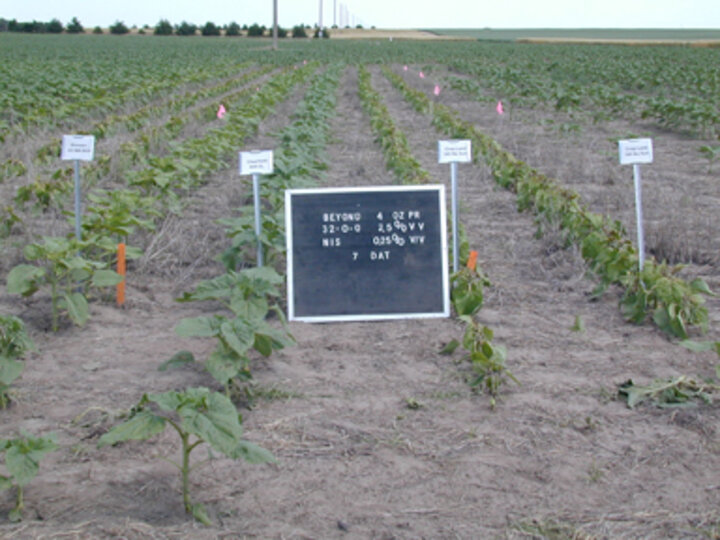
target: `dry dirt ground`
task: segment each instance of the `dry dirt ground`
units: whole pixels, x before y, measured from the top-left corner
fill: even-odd
[[[444,35],[439,35],[428,31],[407,29],[367,29],[345,28],[330,29],[332,39],[384,39],[417,40],[470,40],[474,39],[460,36],[456,37]]]
[[[643,406],[631,411],[617,396],[617,385],[631,378],[640,384],[677,374],[711,376],[718,357],[690,352],[668,341],[656,328],[625,323],[617,306],[617,290],[592,301],[590,294],[595,285],[575,251],[560,249],[555,238],[536,239],[532,216],[517,213],[513,195],[497,189],[484,165],[460,166],[461,220],[492,284],[478,319],[495,330],[495,341],[508,347],[508,366],[522,385],[504,385],[496,410],[491,410],[487,395],[473,393],[466,381],[468,366],[459,357],[440,356],[439,349],[462,331],[453,319],[290,325],[298,344],[253,363],[255,402],[242,410],[247,438],[271,450],[279,461],[272,465],[253,465],[217,457],[191,475],[191,494],[208,508],[215,525],[205,528],[183,514],[178,473],[161,457],[178,458],[179,444],[170,431],[149,441],[96,449],[97,438],[146,393],[213,383],[207,373],[191,367],[160,373],[156,367],[180,348],[204,356],[213,346],[208,341],[179,339],[172,330],[182,318],[202,314],[208,307],[172,301],[196,282],[221,272],[213,258],[227,243],[214,219],[233,215],[248,196],[248,185],[237,177],[234,166],[212,178],[194,197],[182,219],[167,218],[151,259],[131,270],[126,308],[97,303],[85,329],[65,328],[55,335],[42,331],[41,298],[28,304],[0,293],[0,309],[26,317],[39,350],[29,358],[12,407],[0,413],[0,438],[22,429],[37,434],[55,431],[61,448],[43,459],[40,473],[26,489],[26,521],[10,525],[4,517],[13,504],[9,492],[0,494],[0,538],[263,538],[274,539],[683,538],[720,536],[720,412],[715,405],[669,410]],[[493,107],[445,90],[438,99],[454,107],[537,167],[565,181],[563,170],[598,153],[591,141],[606,138],[590,124],[574,139],[542,127],[536,111],[516,111],[498,119]],[[325,186],[392,185],[357,95],[357,70],[348,66],[340,84]],[[436,134],[427,117],[414,113],[374,67],[373,84],[384,96],[392,116],[407,135],[414,153],[438,184],[449,179],[449,168],[436,164]],[[668,196],[701,181],[718,196],[717,177],[678,158],[660,165],[679,180],[667,183]],[[248,148],[270,148],[304,90],[300,89],[262,127]],[[691,269],[720,290],[717,259]],[[720,305],[711,301],[711,338],[718,339]],[[408,81],[431,92],[435,80],[420,81],[411,69]],[[583,333],[570,330],[577,316],[585,323]],[[694,235],[693,227],[680,224],[675,234]],[[663,139],[693,144],[671,134],[658,134]],[[603,166],[614,171],[608,155]],[[573,144],[573,154],[559,150]]]

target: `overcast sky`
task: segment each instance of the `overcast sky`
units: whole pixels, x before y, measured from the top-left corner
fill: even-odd
[[[360,24],[382,28],[696,28],[720,28],[720,0],[508,0],[500,1],[466,0],[323,0],[323,26]],[[25,21],[35,20],[46,21],[57,18],[66,24],[75,15],[85,27],[108,26],[118,20],[128,25],[154,25],[161,19],[167,19],[174,24],[185,21],[203,25],[207,21],[223,24],[233,21],[243,24],[257,23],[270,26],[272,22],[273,0],[4,0],[0,0],[0,17]],[[279,25],[286,27],[301,23],[313,25],[318,22],[320,0],[278,0]]]

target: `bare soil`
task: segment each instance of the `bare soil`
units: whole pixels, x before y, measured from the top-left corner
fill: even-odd
[[[310,538],[377,539],[458,538],[718,538],[720,529],[720,411],[716,404],[679,409],[629,408],[617,395],[617,385],[631,378],[641,384],[680,373],[710,377],[719,358],[711,353],[692,353],[672,343],[654,327],[627,324],[619,313],[617,290],[594,300],[590,293],[595,285],[576,251],[561,248],[553,234],[537,240],[532,216],[517,213],[513,194],[497,189],[484,165],[460,166],[461,220],[492,284],[478,318],[495,331],[495,341],[508,348],[508,367],[522,383],[503,386],[497,408],[467,385],[468,366],[459,357],[440,356],[439,349],[463,330],[453,319],[290,325],[298,344],[253,363],[255,401],[242,409],[247,438],[273,451],[278,464],[252,466],[217,456],[191,475],[192,495],[209,509],[215,525],[206,527],[192,521],[182,510],[179,473],[161,457],[178,459],[179,443],[170,432],[151,440],[97,450],[97,439],[145,393],[214,383],[199,367],[159,373],[158,365],[182,348],[204,357],[214,345],[203,340],[179,339],[172,330],[182,318],[204,314],[210,307],[173,301],[196,282],[222,272],[213,258],[227,243],[214,219],[235,214],[249,194],[232,165],[197,192],[183,219],[167,218],[154,249],[130,273],[127,305],[121,310],[108,303],[94,303],[88,326],[46,333],[47,299],[20,300],[0,293],[0,310],[24,316],[39,350],[29,358],[11,408],[0,412],[0,438],[24,430],[37,434],[55,431],[61,448],[43,460],[40,473],[26,489],[25,522],[11,525],[0,517],[0,538]],[[357,72],[348,66],[341,81],[325,186],[387,185],[393,183],[357,97]],[[372,83],[383,94],[392,115],[408,137],[414,153],[437,183],[446,182],[450,171],[436,163],[437,134],[426,117],[413,112],[375,68]],[[439,98],[503,142],[528,155],[530,146],[517,135],[537,128],[536,111],[515,111],[501,123],[492,107],[444,90]],[[590,159],[597,148],[585,141],[606,137],[587,124],[572,155],[559,151],[558,144],[576,144],[552,132],[534,138],[536,156],[551,156],[559,174],[577,159]],[[665,189],[701,181],[717,192],[717,176],[677,158],[660,165],[678,179]],[[301,89],[264,124],[248,148],[270,148],[301,95]],[[688,269],[720,290],[717,258]],[[718,339],[718,301],[711,300],[711,339]],[[408,81],[431,92],[435,82],[408,72]],[[0,493],[0,516],[13,507],[10,493]],[[694,233],[679,217],[678,235]],[[570,330],[578,316],[584,323],[584,332]]]
[[[432,32],[423,30],[409,29],[380,29],[336,28],[330,30],[330,35],[332,39],[382,39],[417,40],[472,40],[472,37],[440,35]]]

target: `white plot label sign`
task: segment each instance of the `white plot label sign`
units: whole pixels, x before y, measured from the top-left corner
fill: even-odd
[[[621,165],[653,163],[653,150],[652,139],[646,138],[637,139],[621,140],[618,142],[619,146],[619,156]]]
[[[257,150],[259,151],[240,152],[239,166],[241,175],[263,175],[272,174],[273,170],[273,150]]]
[[[639,139],[621,140],[618,142],[619,146],[619,157],[621,165],[633,165],[633,170],[635,193],[636,215],[638,242],[638,256],[639,270],[642,271],[644,264],[645,257],[644,250],[644,237],[642,207],[642,193],[640,167],[641,164],[653,163],[653,150],[652,139],[647,138]]]
[[[61,154],[61,160],[77,161],[92,161],[94,158],[94,149],[95,137],[91,135],[63,135],[62,139]]]
[[[458,162],[463,163],[467,163],[472,161],[471,140],[442,140],[438,142],[438,162],[439,164]]]

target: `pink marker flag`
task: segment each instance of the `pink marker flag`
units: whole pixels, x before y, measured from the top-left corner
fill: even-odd
[[[307,60],[304,60],[303,63],[303,65],[307,65]]]
[[[498,101],[497,105],[496,106],[496,110],[499,115],[503,115],[504,113],[504,109],[501,101]]]
[[[225,115],[226,114],[226,110],[223,104],[221,104],[217,112],[217,117],[218,119],[222,119]]]
[[[436,84],[434,88],[434,94],[435,96],[439,96],[441,91],[440,86]]]
[[[403,69],[404,71],[408,71],[408,69],[409,69],[407,65],[404,65]]]
[[[419,77],[421,78],[425,78],[424,72],[420,71],[419,73]]]

